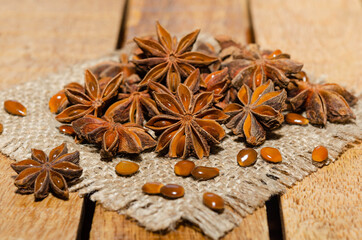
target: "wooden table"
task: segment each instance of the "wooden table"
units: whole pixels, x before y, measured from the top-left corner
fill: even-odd
[[[205,33],[231,35],[243,43],[255,41],[265,48],[280,49],[291,54],[293,58],[305,62],[305,69],[317,76],[327,73],[328,81],[340,83],[358,91],[362,91],[362,12],[361,1],[355,0],[291,0],[287,1],[279,0],[175,0],[171,1],[163,0],[65,0],[61,1],[35,0],[12,1],[0,0],[0,90],[4,88],[61,70],[77,62],[105,55],[138,35],[146,35],[154,32],[154,24],[157,19],[172,33],[185,33],[199,27]],[[357,239],[362,235],[361,192],[361,166],[362,144],[356,145],[344,153],[337,162],[321,169],[297,184],[280,197],[274,197],[268,204],[245,218],[241,225],[228,234],[224,239],[279,239],[283,235],[287,239]],[[14,173],[9,166],[11,160],[0,154],[0,239],[98,239],[204,239],[203,235],[194,227],[187,224],[180,224],[175,231],[168,233],[151,233],[138,226],[135,222],[113,212],[106,211],[99,205],[78,197],[76,193],[71,194],[69,201],[62,201],[51,196],[40,202],[34,202],[33,195],[16,195],[13,180]]]

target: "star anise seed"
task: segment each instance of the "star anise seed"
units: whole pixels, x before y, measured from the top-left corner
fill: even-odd
[[[232,103],[224,108],[224,112],[232,116],[226,126],[231,129],[232,129],[234,134],[245,138],[247,142],[252,145],[259,145],[263,143],[266,137],[266,129],[272,129],[278,127],[283,121],[283,116],[280,111],[284,108],[286,97],[286,92],[284,89],[280,91],[274,91],[274,85],[272,81],[268,81],[268,82],[256,88],[253,93],[248,86],[243,85],[238,92],[238,98],[241,103],[241,105],[237,103]]]
[[[192,92],[186,85],[180,84],[177,90],[176,96],[170,93],[163,92],[159,93],[155,91],[154,95],[157,104],[164,114],[155,116],[145,124],[147,127],[157,132],[162,132],[158,140],[156,151],[159,152],[168,147],[168,157],[179,157],[186,158],[192,150],[193,151],[200,160],[203,156],[208,156],[210,151],[210,144],[218,144],[221,139],[225,136],[225,131],[217,121],[224,121],[228,116],[221,111],[212,107],[213,101],[213,93],[209,92],[205,92],[195,95]]]
[[[59,92],[52,96],[48,103],[51,113],[59,113],[65,109],[68,106],[69,102],[65,94],[65,93],[64,89],[63,89],[59,91]],[[84,87],[78,83],[74,82],[73,82],[64,86],[64,88],[72,88],[77,89],[80,91],[84,92]]]
[[[55,195],[65,199],[69,197],[68,185],[67,182],[72,182],[81,176],[82,172],[82,168],[78,166],[79,160],[79,152],[68,153],[68,150],[65,143],[51,150],[48,157],[42,150],[32,149],[31,159],[27,159],[16,163],[11,164],[11,167],[19,174],[15,180],[15,185],[19,188],[20,192],[34,192],[35,199],[41,199],[47,197],[51,188]]]

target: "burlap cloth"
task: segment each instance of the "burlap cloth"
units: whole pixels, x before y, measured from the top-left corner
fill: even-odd
[[[152,231],[168,229],[173,229],[179,221],[186,220],[198,226],[204,233],[212,238],[217,239],[241,223],[242,218],[264,204],[271,195],[279,194],[320,167],[311,161],[311,152],[316,145],[324,145],[329,151],[329,159],[326,164],[335,161],[348,145],[362,138],[362,104],[358,103],[353,109],[358,119],[348,124],[336,124],[328,123],[325,128],[318,128],[310,125],[306,126],[285,125],[267,136],[267,140],[262,147],[268,146],[278,148],[283,156],[283,161],[277,164],[267,163],[259,157],[255,165],[245,168],[239,167],[236,161],[236,155],[245,146],[244,142],[231,135],[227,136],[219,146],[213,148],[210,157],[199,160],[194,159],[197,165],[216,167],[220,169],[220,176],[208,181],[197,181],[190,177],[184,178],[175,176],[173,169],[174,165],[178,160],[159,156],[153,152],[143,153],[136,159],[131,159],[140,165],[139,172],[131,177],[120,177],[115,172],[115,165],[124,158],[117,157],[110,162],[101,161],[98,149],[92,146],[76,144],[71,137],[60,134],[57,128],[60,124],[54,119],[48,108],[48,100],[66,84],[73,81],[83,83],[85,69],[99,62],[112,59],[117,60],[118,52],[105,57],[80,64],[60,73],[52,75],[14,87],[0,93],[0,102],[10,99],[17,100],[23,103],[28,109],[28,115],[24,117],[11,116],[0,108],[0,121],[4,126],[4,131],[0,138],[0,151],[17,161],[30,157],[30,148],[42,149],[48,152],[63,142],[67,143],[70,151],[80,150],[80,164],[83,169],[82,182],[72,187],[72,190],[78,190],[81,195],[91,193],[91,199],[100,203],[106,208],[129,216],[137,220],[139,224]],[[185,197],[175,200],[167,200],[158,196],[149,196],[142,193],[141,188],[143,184],[150,181],[159,181],[163,183],[176,183],[182,185],[185,189]],[[202,194],[207,191],[213,192],[222,196],[229,207],[221,214],[215,213],[202,204]],[[129,44],[123,51],[129,51]],[[257,147],[258,153],[261,147]]]

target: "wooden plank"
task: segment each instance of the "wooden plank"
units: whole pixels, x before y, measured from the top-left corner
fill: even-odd
[[[74,1],[70,0],[60,1],[35,0],[13,1],[1,0],[0,17],[0,65],[3,66],[0,71],[0,89],[19,82],[27,81],[51,72],[58,71],[67,66],[86,59],[91,59],[105,54],[114,50],[117,41],[121,14],[124,1],[112,0],[106,2],[98,0],[82,0]]]
[[[155,23],[157,20],[167,29],[173,34],[187,33],[197,28],[201,28],[201,33],[207,33],[215,35],[222,34],[228,34],[234,36],[241,42],[245,43],[248,36],[248,19],[246,5],[246,1],[242,0],[225,1],[221,0],[215,0],[211,1],[207,0],[196,1],[184,0],[130,0],[129,13],[127,21],[126,33],[126,39],[131,40],[134,36],[154,34],[155,28]],[[96,208],[90,236],[91,239],[204,239],[204,236],[195,228],[189,225],[180,225],[176,230],[169,233],[161,234],[157,234],[149,232],[140,227],[135,223],[113,212],[106,211],[98,204]],[[269,239],[266,213],[265,206],[245,219],[241,225],[229,233],[225,239]]]
[[[61,69],[76,62],[106,54],[114,49],[118,36],[119,25],[124,1],[108,0],[106,5],[102,0],[54,1],[41,0],[37,1],[28,0],[20,1],[11,1],[1,0],[0,17],[0,65],[0,89],[21,82],[29,81],[35,78]],[[69,201],[62,201],[50,195],[42,201],[34,202],[34,196],[15,194],[16,188],[13,182],[16,174],[10,167],[11,160],[0,154],[0,239],[76,239],[83,201],[76,193],[71,193]]]
[[[264,48],[278,48],[291,54],[293,58],[304,62],[306,70],[316,76],[323,74],[328,74],[327,81],[339,83],[360,92],[362,88],[362,64],[361,60],[362,48],[362,13],[361,2],[357,1],[330,0],[318,1],[309,0],[305,1],[294,0],[290,1],[274,0],[269,1],[253,0],[251,6],[256,40]],[[362,145],[359,145],[343,154],[337,162],[319,170],[299,183],[282,196],[281,201],[286,239],[358,239],[361,235],[362,216],[361,211],[360,188]]]

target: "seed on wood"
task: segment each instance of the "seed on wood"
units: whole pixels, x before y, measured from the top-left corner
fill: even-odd
[[[160,191],[161,195],[167,198],[174,199],[179,198],[184,196],[184,188],[182,186],[175,184],[168,184],[164,186],[163,186]]]
[[[27,110],[20,102],[14,101],[12,100],[8,100],[4,102],[4,107],[6,111],[10,114],[20,116],[26,116]]]
[[[203,201],[204,205],[205,205],[209,208],[213,210],[218,212],[222,212],[224,209],[224,201],[222,197],[216,194],[209,192],[205,192],[203,195]]]
[[[181,176],[185,176],[183,177],[189,176],[191,175],[191,171],[195,168],[195,163],[192,161],[187,160],[183,160],[178,162],[177,162],[174,167],[174,171],[176,175]]]
[[[312,160],[317,162],[321,162],[327,160],[328,158],[328,150],[323,146],[318,146],[315,148],[314,149],[312,153]]]
[[[219,170],[218,168],[202,166],[198,166],[194,168],[191,173],[194,178],[198,180],[208,180],[213,178],[219,175]]]
[[[164,185],[162,183],[158,182],[149,182],[145,183],[142,187],[142,190],[144,193],[153,195],[154,194],[160,194],[161,189]]]
[[[116,166],[116,172],[120,175],[125,176],[129,176],[133,174],[138,171],[139,167],[140,166],[136,163],[128,161],[120,161]]]
[[[280,162],[282,161],[282,157],[280,151],[278,149],[270,147],[265,147],[261,149],[260,153],[263,159],[269,162],[276,163]]]
[[[254,164],[257,159],[257,153],[254,149],[250,148],[244,148],[238,153],[237,157],[237,161],[240,166],[245,167],[249,166],[253,164]]]

